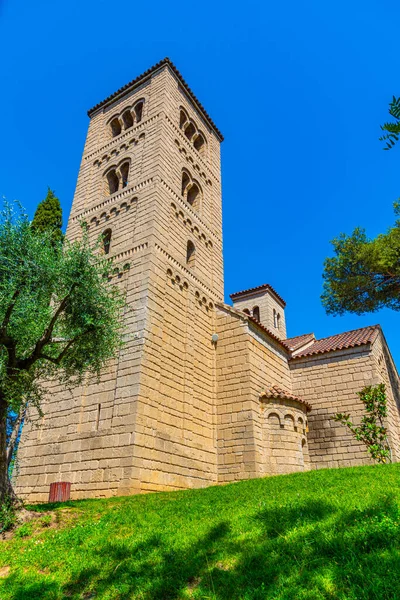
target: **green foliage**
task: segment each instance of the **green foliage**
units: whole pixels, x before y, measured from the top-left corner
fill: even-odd
[[[360,426],[354,426],[350,419],[350,414],[339,413],[335,415],[334,420],[343,424],[350,430],[356,439],[366,445],[367,449],[372,459],[380,463],[390,462],[390,450],[387,435],[387,429],[384,425],[384,420],[387,416],[387,400],[384,384],[379,384],[375,386],[368,386],[358,393],[360,399],[364,405],[366,414],[362,417]]]
[[[47,229],[42,232],[32,228],[26,215],[5,204],[0,224],[0,441],[5,440],[6,420],[4,409],[19,416],[28,403],[41,414],[41,401],[45,392],[41,382],[51,379],[68,386],[80,384],[85,376],[99,376],[101,370],[109,359],[117,354],[121,338],[120,314],[123,302],[115,286],[111,286],[107,281],[112,269],[111,262],[91,248],[85,233],[80,241],[55,245],[53,230]],[[3,449],[0,447],[0,498],[4,491],[4,466]]]
[[[322,302],[328,314],[342,314],[346,312],[361,314],[378,310],[385,307],[400,311],[400,219],[394,225],[387,233],[378,235],[375,239],[369,239],[363,229],[359,228],[355,229],[351,235],[342,234],[331,242],[336,256],[325,259],[323,276],[324,280]],[[396,215],[399,215],[399,202],[394,205]]]
[[[16,538],[24,538],[29,536],[32,535],[33,529],[33,524],[29,522],[23,524],[19,527],[16,530],[14,534]]]
[[[8,496],[6,496],[3,501],[0,501],[0,535],[5,532],[11,529],[15,524],[17,519],[16,510],[17,508],[15,502]]]
[[[393,97],[393,98],[389,105],[388,113],[393,117],[396,121],[388,122],[381,126],[381,130],[387,132],[387,133],[378,139],[387,143],[384,150],[388,150],[392,148],[397,142],[399,138],[400,132],[400,98]]]
[[[105,600],[392,600],[400,597],[400,464],[317,471],[253,480],[205,489],[38,506],[36,510],[59,514],[59,526],[54,519],[51,529],[34,523],[31,535],[1,542],[0,568],[10,566],[10,573],[0,581],[1,600],[52,600],[92,598]]]
[[[61,230],[62,226],[62,211],[59,199],[55,196],[54,192],[48,187],[47,197],[38,205],[32,223],[32,227],[34,231],[41,234],[45,232],[50,231],[53,239],[56,244],[63,240],[63,235]]]
[[[51,514],[46,514],[41,517],[39,521],[39,522],[42,527],[48,527],[50,526],[52,522],[52,518]]]
[[[364,229],[356,228],[351,235],[341,234],[331,242],[334,250],[335,256],[325,259],[323,277],[324,281],[321,299],[327,313],[336,315],[348,312],[359,314],[376,311],[385,307],[400,311],[400,219],[384,234],[380,234],[374,239],[368,238]],[[389,105],[389,112],[396,122],[386,123],[380,128],[387,133],[379,139],[386,142],[385,150],[392,148],[399,139],[400,131],[400,98],[393,97],[392,101]],[[400,217],[400,202],[396,201],[394,205],[395,214]]]

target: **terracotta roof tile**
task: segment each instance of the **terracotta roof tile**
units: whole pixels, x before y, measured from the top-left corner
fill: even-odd
[[[138,83],[144,78],[149,76],[157,70],[166,65],[170,68],[179,80],[182,86],[203,115],[208,123],[218,136],[220,141],[224,139],[222,134],[213,121],[205,109],[186,82],[178,70],[168,57],[166,57],[137,77],[122,87],[102,101],[91,108],[88,112],[89,118],[98,109],[125,93],[134,85]]]
[[[291,360],[307,356],[350,348],[372,343],[376,338],[380,330],[380,325],[375,325],[358,329],[327,337],[320,340],[316,340],[315,343],[296,354]]]
[[[250,321],[254,323],[260,327],[260,328],[272,338],[276,341],[287,351],[289,350],[285,343],[286,342],[277,336],[267,328],[260,322],[252,316],[247,314],[240,310],[236,309],[237,311],[241,313]]]
[[[283,340],[284,345],[287,346],[290,351],[293,352],[300,348],[304,345],[316,339],[314,333],[309,333]]]
[[[297,401],[306,406],[307,411],[311,411],[311,407],[309,403],[297,396],[283,389],[276,385],[268,387],[260,394],[260,399],[264,398],[279,399],[285,400],[287,399]]]
[[[264,290],[267,290],[274,294],[279,300],[282,304],[284,306],[286,306],[286,302],[283,299],[270,284],[264,284],[259,286],[251,288],[231,294],[230,297],[233,300],[243,295]]]

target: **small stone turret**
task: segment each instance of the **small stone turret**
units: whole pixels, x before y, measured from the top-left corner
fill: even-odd
[[[286,339],[285,307],[286,303],[272,287],[268,283],[260,286],[231,294],[231,298],[235,308],[240,310],[252,316],[275,335],[281,339]]]

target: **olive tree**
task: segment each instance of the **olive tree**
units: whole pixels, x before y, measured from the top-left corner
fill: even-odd
[[[117,354],[121,341],[121,327],[120,318],[123,301],[116,287],[107,283],[111,268],[110,262],[90,245],[84,229],[80,241],[55,244],[51,230],[40,232],[33,228],[24,212],[5,204],[0,217],[0,504],[12,491],[8,473],[8,467],[20,424],[28,405],[40,413],[45,390],[44,381],[54,380],[65,386],[80,385],[84,375],[98,377],[106,362]],[[11,413],[16,415],[11,430],[7,432],[7,416]]]

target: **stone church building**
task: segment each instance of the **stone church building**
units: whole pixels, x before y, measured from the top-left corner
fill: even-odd
[[[400,380],[380,326],[372,326],[317,340],[312,333],[291,338],[287,336],[284,299],[268,284],[231,294],[233,306],[224,303],[220,155],[221,133],[171,61],[166,58],[89,110],[89,126],[67,231],[68,239],[80,237],[84,221],[94,242],[103,234],[104,252],[113,258],[114,269],[111,283],[120,286],[126,298],[124,346],[97,383],[89,380],[81,387],[71,390],[52,384],[43,407],[44,417],[37,423],[27,422],[22,435],[17,492],[28,501],[46,501],[51,482],[71,482],[71,498],[97,497],[199,487],[274,474],[369,463],[367,452],[332,416],[338,412],[349,412],[359,419],[363,409],[357,394],[365,385],[386,382],[390,412],[387,423],[393,460],[400,460]]]

